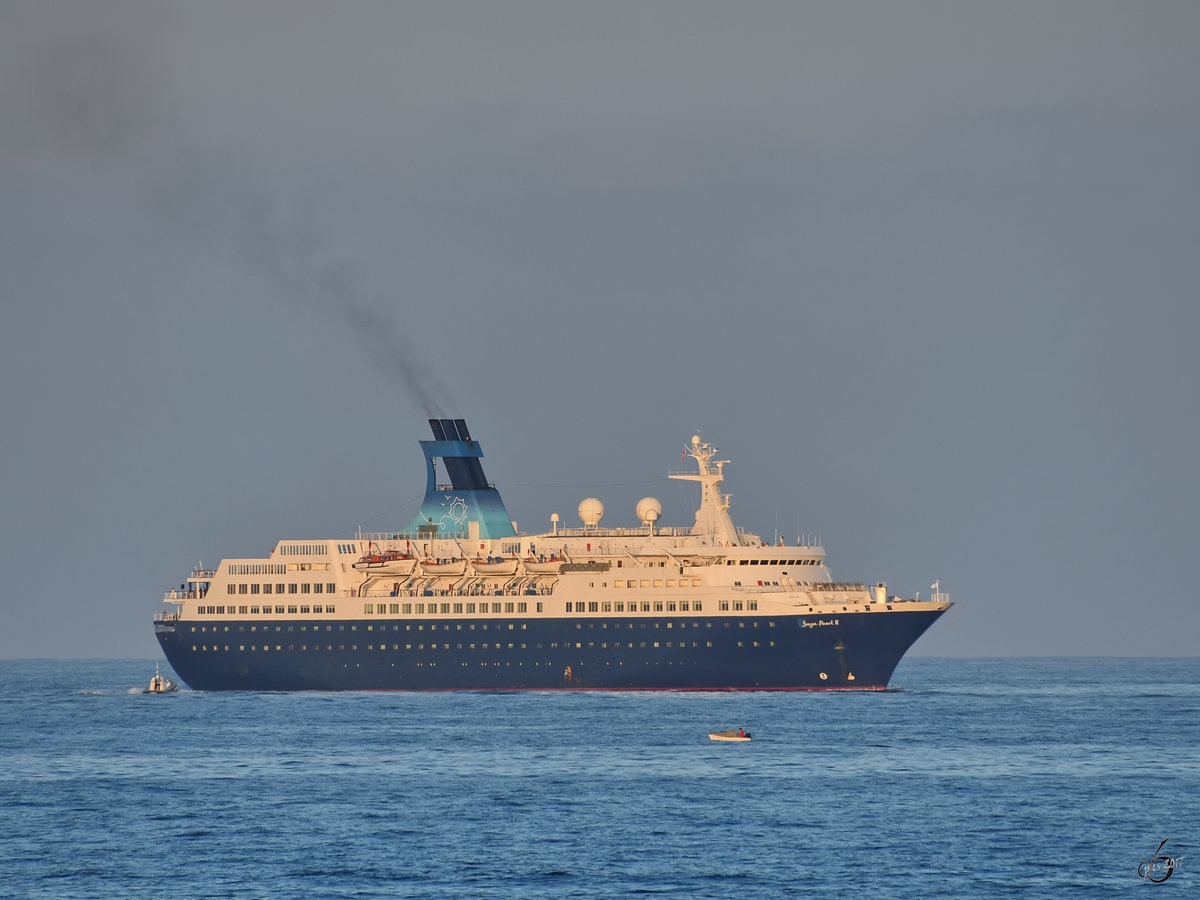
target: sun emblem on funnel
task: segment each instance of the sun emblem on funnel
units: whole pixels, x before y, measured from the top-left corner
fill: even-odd
[[[463,522],[467,519],[468,513],[468,507],[464,500],[460,497],[455,497],[450,504],[447,512],[442,518],[441,523],[444,529],[448,531],[463,531]],[[448,524],[447,521],[454,524]]]

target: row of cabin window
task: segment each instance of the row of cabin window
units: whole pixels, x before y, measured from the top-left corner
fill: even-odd
[[[524,613],[528,612],[528,602],[491,602],[489,611],[489,603],[460,602],[398,603],[365,603],[363,609],[365,615],[377,614],[382,615],[408,615],[415,614],[464,614],[475,614]],[[536,602],[536,612],[540,613],[544,611],[544,603]]]
[[[651,628],[657,631],[663,623],[651,620],[628,620],[623,626],[631,630],[637,628],[644,630]],[[491,629],[498,631],[528,630],[527,622],[491,623]],[[489,623],[466,622],[465,629],[471,631],[489,631]],[[406,623],[402,626],[404,631],[424,631],[427,623]],[[677,627],[685,631],[689,626],[686,621],[667,621],[664,628],[670,630]],[[713,629],[713,621],[709,619],[702,624],[699,620],[693,620],[690,627],[694,629]],[[464,623],[456,623],[442,623],[442,631],[464,631]],[[385,624],[367,624],[364,630],[386,632],[389,626]],[[296,631],[296,625],[274,625],[276,632],[286,631],[291,632]],[[231,625],[219,626],[214,624],[211,628],[212,632],[230,632]],[[333,625],[312,625],[313,632],[319,632],[323,626],[326,632],[333,630]],[[208,625],[192,626],[191,633],[209,631]],[[429,631],[438,631],[438,623],[428,623]],[[588,631],[595,630],[596,624],[590,621],[586,623]],[[584,622],[575,622],[576,630],[584,630]],[[756,620],[751,622],[751,628],[756,629],[760,628],[760,622]],[[766,623],[767,628],[776,628],[776,621],[771,620]],[[622,622],[612,623],[613,630],[621,630]],[[391,631],[401,631],[401,624],[392,624]],[[600,630],[607,630],[610,623],[600,622]],[[357,624],[351,624],[348,629],[353,632],[359,630]],[[747,624],[743,621],[737,621],[737,628],[745,628]],[[261,626],[251,625],[248,630],[255,633]],[[732,622],[726,620],[723,624],[726,629],[732,628]],[[343,631],[347,630],[347,625],[339,624],[336,630]],[[299,631],[306,631],[308,626],[300,623]],[[271,626],[263,625],[260,629],[265,632],[270,630]],[[236,630],[244,632],[247,626],[239,625]]]
[[[585,601],[577,601],[573,603],[569,601],[565,603],[565,611],[569,613],[574,612],[578,613],[587,612],[621,613],[626,611],[626,601],[606,601]],[[688,611],[702,611],[702,602],[698,600],[694,601],[657,600],[655,601],[641,601],[640,608],[641,612]],[[628,601],[628,612],[639,612],[639,603],[635,601]]]
[[[654,579],[626,580],[618,579],[613,582],[613,588],[647,588],[651,587],[660,588],[664,587],[664,579]],[[679,578],[677,584],[676,579],[665,579],[665,587],[672,588],[677,586],[681,588],[702,586],[702,578]],[[607,586],[606,582],[603,586]]]
[[[769,565],[773,566],[816,565],[823,565],[823,561],[815,559],[767,560],[763,560],[755,559],[751,560],[743,559],[740,560],[728,559],[726,565]]]
[[[643,642],[612,642],[611,649],[676,649],[700,648],[701,644],[697,641],[662,642],[658,641]],[[407,643],[403,645],[403,650],[451,650],[451,643],[412,644]],[[475,650],[504,649],[505,645],[498,643],[466,644],[456,643],[454,650]],[[548,649],[584,649],[585,642],[551,642]],[[775,641],[737,641],[737,647],[775,647]],[[302,651],[333,650],[335,645],[303,644],[298,648]],[[369,644],[366,649],[385,651],[389,649],[388,644]],[[507,649],[529,649],[526,643],[507,643]],[[211,645],[212,652],[229,651],[229,645]],[[209,652],[210,646],[206,645],[192,645],[192,651]],[[599,649],[610,649],[610,642],[599,642]],[[596,649],[596,642],[586,642],[586,649]],[[395,643],[390,646],[392,651],[401,650],[401,644]],[[258,645],[250,645],[250,652],[259,652]],[[713,648],[713,641],[705,641],[703,647]],[[271,645],[263,645],[261,652],[271,651]],[[274,650],[280,653],[283,649],[283,645],[274,645]],[[289,643],[287,650],[294,652],[297,646]],[[337,644],[337,650],[346,650],[346,644]],[[246,652],[246,645],[237,645],[240,652]],[[358,644],[350,644],[350,650],[358,651]],[[537,643],[535,649],[546,649],[542,643]]]
[[[492,623],[492,628],[497,631],[524,631],[530,627],[527,623],[508,622],[504,625],[497,623]],[[275,631],[295,631],[295,625],[275,625]],[[373,631],[377,628],[381,631],[389,630],[387,625],[366,625],[366,631]],[[215,635],[217,631],[229,631],[229,625],[215,625],[211,627]],[[479,622],[479,631],[487,631],[487,622]],[[474,631],[476,623],[467,622],[467,631]],[[435,622],[430,624],[430,631],[437,631],[439,625]],[[453,631],[462,631],[462,623],[455,623]],[[425,631],[425,622],[415,626],[416,630]],[[209,631],[209,625],[199,625],[200,632]],[[451,631],[449,623],[443,623],[442,631]],[[412,624],[405,624],[403,630],[412,631],[414,627]],[[359,631],[359,625],[350,625],[349,631]],[[319,631],[323,627],[319,625],[312,625],[312,631]],[[337,625],[337,631],[346,631],[346,625]],[[400,625],[391,625],[391,631],[400,631]],[[324,625],[325,631],[335,630],[333,625]],[[250,631],[258,631],[259,625],[250,625]],[[262,625],[263,631],[271,631],[271,625]],[[246,625],[238,625],[238,631],[246,631]],[[309,626],[300,624],[300,631],[306,631]],[[192,633],[197,631],[196,625],[192,625]],[[691,628],[700,628],[700,625],[693,624]],[[686,624],[680,623],[680,628],[686,628]],[[671,623],[667,622],[667,628],[671,628]],[[654,624],[655,628],[658,628],[658,624]],[[581,628],[577,624],[575,628]],[[587,628],[593,628],[589,624]],[[641,628],[647,628],[643,624]]]
[[[227,585],[227,593],[240,595],[251,594],[281,594],[336,593],[336,583],[311,583],[305,582],[303,583],[278,583],[274,585],[270,583],[259,584],[231,583]]]
[[[291,605],[261,606],[219,606],[197,606],[197,615],[248,615],[257,615],[286,614],[299,614],[336,614],[336,607],[332,605]]]
[[[277,551],[281,555],[295,555],[316,556],[327,555],[328,551],[326,544],[302,544],[292,545],[280,544]]]

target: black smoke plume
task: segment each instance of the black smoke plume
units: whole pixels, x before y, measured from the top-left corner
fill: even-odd
[[[140,41],[108,32],[99,21],[53,36],[30,49],[22,102],[32,126],[24,150],[53,163],[130,177],[154,220],[189,242],[232,256],[272,281],[291,303],[301,304],[337,319],[354,335],[364,353],[381,366],[430,417],[439,417],[448,398],[383,311],[384,302],[367,296],[356,281],[353,263],[330,252],[329,244],[312,224],[287,219],[275,198],[198,140],[180,114],[182,107],[171,95],[169,66],[160,55],[164,42]]]

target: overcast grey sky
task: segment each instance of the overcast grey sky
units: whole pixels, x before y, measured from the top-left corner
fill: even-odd
[[[332,538],[407,524],[425,487],[420,449],[429,412],[466,418],[520,528],[535,532],[597,495],[611,524],[633,524],[637,498],[659,496],[666,522],[689,523],[696,497],[664,476],[696,430],[723,450],[735,521],[766,536],[820,535],[836,578],[885,582],[908,596],[938,580],[958,604],[913,650],[924,655],[1196,655],[1199,618],[1192,574],[1200,506],[1197,338],[1200,332],[1200,3],[1075,2],[135,3],[0,2],[0,656],[157,657],[150,618],[196,562],[265,553],[281,539]]]

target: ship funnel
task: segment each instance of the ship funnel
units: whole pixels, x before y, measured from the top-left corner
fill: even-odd
[[[475,536],[485,539],[513,537],[516,533],[499,492],[486,479],[480,461],[483,454],[478,442],[472,441],[464,419],[430,419],[429,423],[435,440],[420,442],[427,464],[427,487],[420,511],[405,531],[439,538]],[[437,459],[441,460],[450,484],[438,484],[435,463]]]

